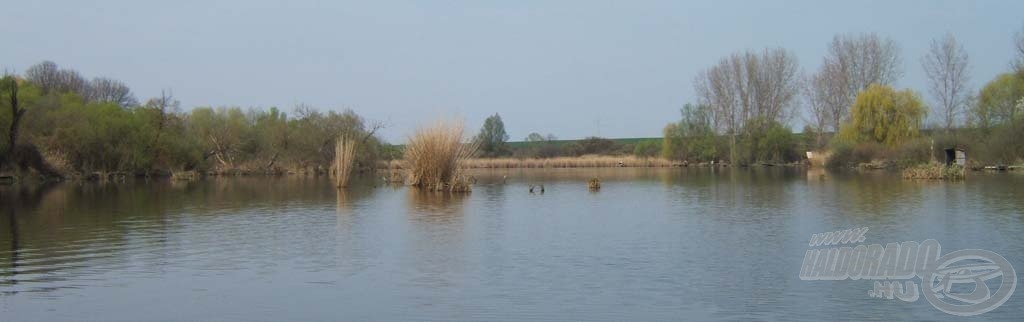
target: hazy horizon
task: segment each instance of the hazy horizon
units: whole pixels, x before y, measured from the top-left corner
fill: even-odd
[[[661,2],[599,3],[582,1],[490,3],[462,2],[375,2],[371,3],[247,1],[148,3],[109,0],[99,4],[70,1],[36,1],[6,4],[0,36],[7,44],[0,54],[0,68],[19,73],[45,59],[78,71],[87,77],[107,76],[127,83],[141,102],[170,88],[185,110],[198,106],[278,107],[289,112],[301,102],[322,110],[351,108],[367,119],[385,121],[384,139],[401,143],[417,126],[444,117],[465,118],[468,134],[476,133],[486,116],[499,112],[514,142],[533,132],[571,139],[595,135],[615,138],[660,136],[663,125],[679,119],[679,107],[694,100],[692,81],[698,72],[737,50],[783,47],[795,53],[804,72],[816,71],[834,34],[875,32],[900,44],[905,74],[896,85],[916,90],[931,104],[920,63],[930,41],[951,31],[970,53],[971,87],[976,90],[996,75],[1009,70],[1013,34],[1023,26],[1024,1],[917,1],[854,3],[821,3],[817,1],[757,2]],[[798,132],[804,123],[797,115],[790,124]]]

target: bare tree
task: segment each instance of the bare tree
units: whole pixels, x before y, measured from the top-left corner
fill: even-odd
[[[881,39],[876,33],[858,35],[837,35],[830,46],[826,62],[837,65],[839,69],[847,78],[847,84],[851,92],[858,92],[865,89],[872,84],[890,85],[903,76],[901,56],[897,45],[892,39]]]
[[[53,93],[78,93],[88,102],[112,102],[124,107],[138,106],[138,102],[131,92],[130,88],[122,82],[110,78],[98,77],[88,81],[76,71],[71,69],[61,68],[55,63],[51,61],[43,61],[27,69],[25,74],[27,80],[39,87],[44,94]]]
[[[1019,72],[1024,72],[1024,27],[1021,30],[1015,33],[1015,39],[1014,37],[1016,53],[1015,70]]]
[[[968,55],[962,44],[958,42],[952,34],[948,33],[940,40],[932,40],[929,52],[922,60],[922,65],[930,83],[929,90],[937,102],[936,108],[941,122],[948,131],[955,126],[965,104],[970,90],[967,88],[969,80],[968,67]]]
[[[88,86],[88,83],[77,71],[69,69],[61,69],[58,74],[59,78],[58,85],[55,89],[61,93],[78,93],[84,97]]]
[[[127,85],[120,81],[108,78],[98,77],[92,80],[88,85],[85,95],[86,100],[94,102],[108,102],[115,103],[123,107],[130,107],[138,105],[138,102]]]
[[[48,93],[58,87],[60,80],[60,71],[56,63],[49,61],[44,61],[28,68],[25,72],[26,79],[40,88],[44,93]]]
[[[739,129],[740,120],[736,100],[736,96],[731,73],[727,70],[732,62],[728,58],[724,58],[715,66],[699,73],[694,82],[695,90],[697,94],[699,103],[711,106],[714,111],[714,126],[716,130],[729,136],[730,148],[730,159],[736,159],[736,135]]]
[[[802,85],[802,77],[800,77],[798,62],[794,54],[780,48],[772,50],[765,50],[761,58],[761,67],[758,74],[759,84],[757,99],[761,117],[767,120],[787,123],[792,113],[792,107],[798,99]]]
[[[823,135],[828,129],[833,120],[832,111],[829,107],[835,105],[831,102],[834,98],[829,96],[832,92],[828,87],[830,84],[828,80],[824,78],[825,74],[815,74],[807,78],[805,90],[806,104],[811,118],[809,124],[814,128],[817,135],[816,140],[816,145],[822,146],[824,138]]]
[[[11,119],[8,131],[7,151],[4,151],[4,156],[9,157],[13,155],[17,144],[18,137],[18,133],[20,122],[26,111],[26,110],[19,105],[19,85],[16,77],[9,75],[5,75],[0,80],[0,94],[6,95],[6,102],[10,107],[10,115]]]
[[[57,92],[58,93],[77,93],[86,96],[88,82],[76,71],[69,69],[60,69],[53,61],[45,61],[32,66],[26,70],[26,79],[40,87],[43,93]]]
[[[829,119],[828,127],[833,131],[837,131],[842,123],[849,113],[849,109],[853,102],[854,94],[851,94],[847,85],[847,80],[845,76],[838,67],[838,65],[828,64],[823,64],[819,71],[811,76],[811,81],[808,85],[814,87],[813,92],[818,96],[818,100],[823,106]]]
[[[828,52],[818,72],[813,76],[811,86],[816,86],[825,99],[832,121],[832,128],[837,131],[842,121],[849,116],[849,110],[859,92],[865,89],[872,84],[890,85],[902,76],[902,61],[898,45],[891,39],[881,39],[876,33],[858,35],[836,35],[828,47]]]
[[[749,51],[733,54],[720,60],[718,64],[700,73],[695,80],[695,89],[698,96],[699,103],[711,106],[714,111],[716,129],[730,136],[730,157],[733,161],[737,160],[736,147],[737,135],[744,130],[759,130],[772,122],[785,123],[791,115],[791,108],[796,103],[801,87],[796,56],[782,48],[767,49],[760,53]]]

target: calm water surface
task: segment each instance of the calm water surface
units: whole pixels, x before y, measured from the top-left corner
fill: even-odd
[[[367,177],[347,191],[337,192],[328,180],[298,177],[213,179],[194,183],[158,182],[113,185],[63,184],[37,189],[1,188],[0,201],[0,321],[71,321],[492,320],[515,321],[570,320],[961,320],[934,309],[924,298],[912,303],[870,298],[871,281],[801,281],[798,276],[811,233],[868,226],[867,244],[938,239],[944,252],[977,247],[1003,255],[1020,272],[1024,272],[1024,175],[974,175],[962,183],[912,182],[884,173],[854,176],[809,174],[797,169],[744,169],[724,172],[706,169],[496,170],[477,173],[480,180],[470,195],[442,195],[380,185]],[[1024,315],[1024,294],[1016,294],[1003,306],[974,320],[1020,320]],[[595,175],[605,181],[601,192],[588,192],[585,181]],[[545,194],[528,194],[528,184],[545,184]]]

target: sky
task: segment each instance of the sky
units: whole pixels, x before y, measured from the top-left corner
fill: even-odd
[[[368,119],[385,122],[384,139],[401,144],[416,128],[443,119],[463,119],[469,133],[477,131],[487,116],[499,113],[513,142],[533,132],[571,139],[597,135],[607,137],[659,137],[665,124],[679,120],[679,107],[694,100],[693,77],[725,56],[743,50],[782,47],[794,52],[805,74],[819,68],[828,44],[836,34],[873,33],[896,40],[902,50],[904,77],[895,85],[915,89],[927,98],[927,84],[920,63],[931,40],[950,32],[963,42],[971,60],[971,85],[976,89],[1008,68],[1013,55],[1012,36],[1024,26],[1024,1],[422,1],[56,1],[6,1],[0,14],[0,68],[18,73],[45,59],[78,71],[87,77],[106,76],[126,82],[141,101],[170,89],[186,110],[196,106],[278,107],[288,112],[301,102],[325,111],[351,109]],[[798,114],[790,123],[798,132],[804,123]]]

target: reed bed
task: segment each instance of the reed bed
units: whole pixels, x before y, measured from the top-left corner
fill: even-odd
[[[462,122],[440,122],[431,127],[419,129],[409,140],[404,153],[405,167],[407,174],[405,178],[410,185],[432,191],[469,192],[471,188],[471,179],[462,172],[462,164],[475,153],[475,145],[463,143],[464,128]]]
[[[589,156],[571,157],[539,158],[470,158],[459,164],[462,168],[471,169],[503,169],[526,168],[599,168],[622,167],[664,167],[683,166],[680,163],[661,158],[640,158],[633,156],[607,156],[587,155]],[[406,162],[403,159],[377,162],[377,168],[390,170],[407,168]]]
[[[904,179],[917,179],[940,180],[961,180],[965,179],[965,168],[957,165],[949,166],[937,163],[928,163],[908,168],[903,170],[902,175]]]
[[[672,161],[661,158],[643,158],[632,156],[608,156],[586,155],[578,157],[532,158],[526,158],[522,159],[514,158],[472,159],[466,162],[467,168],[587,168],[616,167],[670,167],[674,165]]]
[[[334,165],[336,185],[337,188],[347,187],[351,177],[352,171],[355,165],[355,157],[357,145],[357,140],[347,136],[338,137],[335,149],[335,154]]]

